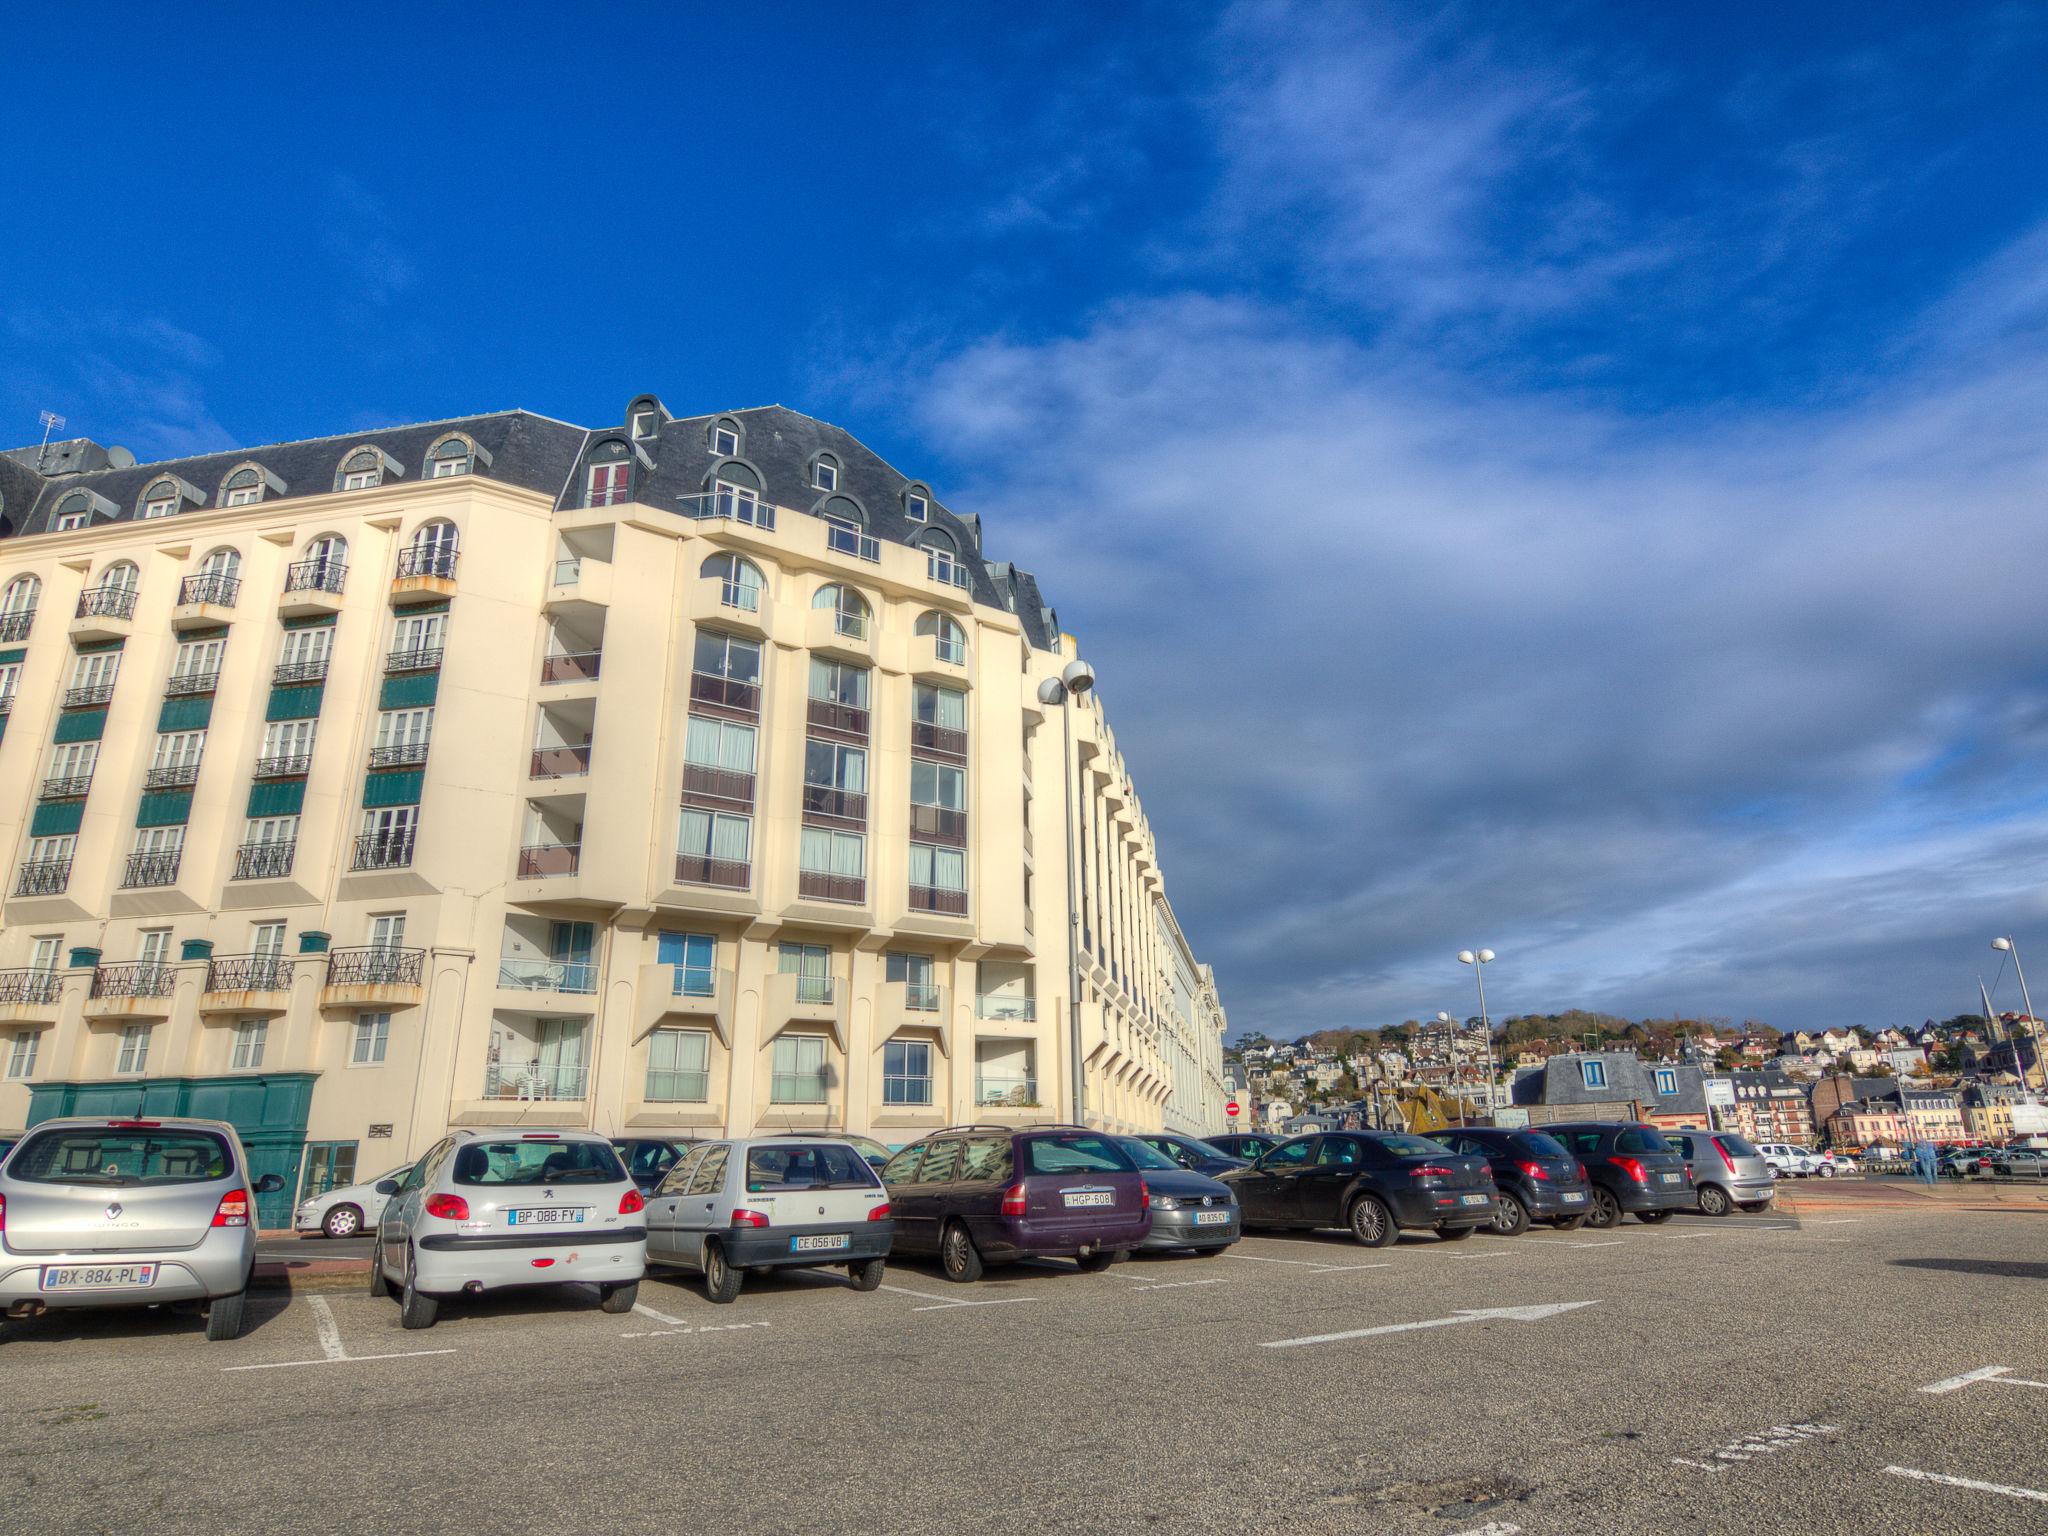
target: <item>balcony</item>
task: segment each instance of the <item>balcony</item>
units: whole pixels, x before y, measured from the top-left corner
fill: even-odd
[[[394,572],[394,589],[401,584],[414,588],[430,587],[436,583],[452,583],[456,573],[458,554],[456,549],[439,546],[414,546],[399,553]]]
[[[537,1061],[524,1060],[487,1063],[483,1097],[491,1100],[546,1101],[580,1101],[586,1096],[587,1070],[580,1066],[545,1065]]]
[[[603,613],[612,602],[613,568],[608,557],[586,553],[566,555],[555,560],[550,586],[544,599],[544,607],[552,614],[602,621]]]
[[[845,1004],[845,987],[836,977],[829,975],[800,974],[783,972],[771,974],[766,981],[767,1022],[773,1027],[789,1021],[821,1022],[840,1027]]]
[[[914,750],[922,750],[937,755],[965,760],[968,752],[968,739],[966,731],[943,727],[931,722],[914,720],[912,724],[912,745]]]
[[[415,833],[408,831],[401,833],[375,833],[358,836],[355,841],[351,868],[353,872],[409,869],[413,859]]]
[[[713,711],[722,711],[753,718],[758,717],[760,705],[760,686],[758,682],[693,671],[690,688],[690,698],[693,708],[702,704]]]
[[[585,776],[590,772],[591,743],[584,743],[535,749],[531,755],[529,778],[547,780]]]
[[[246,843],[238,847],[232,878],[236,881],[287,877],[292,871],[296,841],[278,842]]]
[[[183,579],[177,603],[172,615],[172,628],[179,630],[208,626],[225,622],[231,615],[237,603],[241,583],[238,577],[212,573],[205,573]]]
[[[255,778],[264,780],[305,777],[309,774],[311,761],[310,754],[283,754],[259,758],[252,771]]]
[[[848,739],[862,743],[869,739],[870,715],[867,709],[832,700],[812,697],[807,700],[807,727],[812,733]]]
[[[974,1016],[979,1019],[1000,1022],[1035,1022],[1037,1017],[1034,997],[1005,994],[977,994]]]
[[[927,550],[927,572],[930,579],[953,588],[972,589],[972,572],[965,563],[941,552]]]
[[[676,880],[679,884],[708,886],[740,891],[746,891],[750,885],[751,866],[749,862],[713,858],[708,856],[691,854],[678,854],[676,861]]]
[[[429,742],[423,739],[372,748],[369,757],[369,767],[376,769],[416,766],[426,762],[429,751]]]
[[[46,800],[82,799],[88,795],[93,776],[89,774],[46,778],[41,785],[39,799]]]
[[[217,669],[175,673],[167,679],[164,690],[166,697],[185,697],[212,694],[217,690],[219,674]]]
[[[964,688],[971,685],[971,677],[967,667],[968,653],[966,642],[960,639],[944,639],[935,634],[914,634],[911,641],[910,668],[913,674],[942,682],[951,687]]]
[[[380,1005],[409,1006],[418,1002],[423,994],[424,950],[377,946],[334,950],[329,953],[321,1000],[322,1006]]]
[[[976,1105],[983,1108],[1039,1108],[1041,1103],[1035,1076],[976,1073]]]
[[[287,567],[279,608],[282,615],[288,617],[306,617],[340,612],[347,573],[346,563],[338,560],[315,559],[294,563]]]
[[[933,980],[914,981],[886,981],[881,988],[878,1011],[879,1030],[884,1037],[905,1029],[935,1031],[940,1049],[945,1050],[947,1042],[943,1032],[947,1021],[945,990]]]
[[[68,688],[62,698],[62,708],[69,709],[95,707],[109,703],[115,686],[112,679]]]
[[[657,963],[640,966],[637,992],[636,1033],[644,1033],[668,1018],[709,1019],[721,1041],[729,1041],[735,979],[732,970]]]
[[[157,790],[189,787],[195,784],[199,773],[199,763],[190,763],[151,768],[145,771],[144,786],[145,790]]]
[[[19,896],[59,895],[65,893],[73,860],[66,858],[25,862],[19,869],[15,894]]]
[[[833,786],[805,783],[802,793],[802,809],[805,820],[831,825],[865,826],[867,815],[867,796],[863,793],[840,789]]]
[[[913,840],[939,843],[955,846],[966,846],[968,831],[968,817],[964,810],[914,803],[910,806],[910,834]]]
[[[543,657],[539,681],[544,684],[596,681],[600,674],[601,651],[550,654]]]
[[[578,872],[580,861],[580,843],[523,846],[519,852],[517,878],[531,879],[572,876]]]
[[[677,498],[677,509],[681,515],[700,521],[723,520],[772,533],[776,525],[776,508],[750,496],[739,496],[727,490]]]
[[[0,1021],[20,1023],[55,1023],[62,1002],[63,988],[61,974],[53,970],[24,969],[0,972]]]
[[[324,682],[329,672],[329,658],[323,656],[315,659],[279,663],[273,670],[272,679],[274,685],[285,686]]]
[[[497,984],[501,989],[581,995],[594,995],[598,987],[597,966],[589,961],[500,958]]]
[[[181,851],[130,854],[127,860],[121,885],[123,889],[163,887],[175,884],[181,860]]]
[[[875,537],[860,532],[856,529],[828,522],[826,543],[829,550],[873,563],[880,563],[879,542]]]
[[[389,652],[386,658],[385,668],[386,674],[400,674],[434,670],[441,666],[444,653],[444,647],[436,646]]]
[[[968,895],[967,891],[933,886],[911,885],[909,892],[909,906],[911,911],[951,916],[965,916],[968,909]]]
[[[137,592],[133,587],[102,587],[86,589],[81,593],[76,606],[75,618],[109,619],[125,621],[132,620],[137,602]]]
[[[766,590],[712,575],[699,577],[686,585],[686,617],[694,623],[705,624],[758,639],[769,638],[774,605]]]
[[[98,967],[94,973],[85,1010],[87,1017],[167,1017],[176,988],[177,972],[172,966],[154,961]]]
[[[259,953],[250,955],[215,957],[209,961],[200,1006],[201,1012],[285,1012],[295,973],[295,960],[280,954]]]
[[[810,650],[866,666],[874,663],[875,649],[872,634],[875,621],[866,615],[830,608],[813,608],[806,613],[805,642]]]
[[[30,635],[37,609],[31,607],[25,609],[0,615],[0,643],[12,643],[25,641]]]
[[[751,807],[754,802],[756,779],[753,773],[685,762],[683,792],[686,799],[715,801],[721,806]]]
[[[855,877],[810,870],[799,870],[799,894],[803,899],[855,905],[864,904],[866,899],[866,883],[864,877]]]

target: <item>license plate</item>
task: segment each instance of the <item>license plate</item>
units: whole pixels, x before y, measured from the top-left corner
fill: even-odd
[[[576,1224],[585,1222],[589,1208],[569,1207],[540,1207],[536,1208],[514,1208],[506,1212],[508,1225],[521,1226]]]
[[[101,1289],[141,1288],[153,1285],[159,1266],[155,1262],[106,1266],[46,1266],[42,1272],[41,1283],[43,1291]]]
[[[1114,1204],[1115,1197],[1113,1191],[1069,1191],[1064,1193],[1064,1202],[1067,1207],[1108,1207]]]
[[[1562,1203],[1583,1203],[1586,1197],[1584,1192],[1567,1192],[1562,1194],[1561,1199]]]
[[[850,1240],[848,1234],[818,1234],[794,1236],[790,1239],[790,1251],[795,1252],[832,1251],[846,1248]]]
[[[1660,1174],[1660,1181],[1666,1184],[1676,1184],[1680,1182],[1680,1175],[1676,1173],[1667,1172]]]
[[[1488,1197],[1483,1194],[1466,1194],[1461,1197],[1462,1203],[1466,1205],[1483,1205],[1488,1203]]]
[[[1200,1211],[1195,1214],[1195,1224],[1200,1225],[1223,1225],[1228,1224],[1231,1214],[1227,1211]]]

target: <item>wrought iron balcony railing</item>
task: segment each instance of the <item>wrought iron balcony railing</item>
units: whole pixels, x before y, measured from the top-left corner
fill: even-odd
[[[355,872],[405,868],[410,867],[413,857],[415,834],[411,832],[383,834],[366,834],[356,838],[352,867]]]
[[[293,865],[296,845],[294,841],[245,843],[238,848],[233,878],[237,880],[279,878],[289,875]]]
[[[241,583],[240,578],[212,573],[206,573],[185,578],[181,584],[179,605],[202,604],[231,608],[236,605]]]
[[[62,894],[66,889],[73,860],[66,858],[25,862],[19,869],[16,894],[22,896]]]
[[[132,619],[138,594],[132,587],[102,587],[86,589],[79,596],[75,617],[102,617],[124,619]]]
[[[396,565],[395,579],[426,577],[452,579],[455,575],[458,553],[455,549],[416,547],[401,552]]]
[[[329,671],[329,658],[322,657],[315,659],[281,662],[273,670],[273,685],[293,685],[324,681]]]
[[[95,971],[90,994],[95,998],[158,998],[171,996],[175,989],[176,975],[174,967],[152,961],[99,967]]]
[[[418,986],[422,984],[425,950],[382,946],[336,949],[328,953],[327,987],[354,986]]]
[[[209,961],[204,990],[210,994],[257,992],[282,992],[290,989],[294,975],[294,959],[283,955],[265,953],[237,956],[215,957]]]
[[[375,747],[370,751],[369,764],[372,768],[387,768],[422,764],[428,759],[429,743],[426,739]]]
[[[314,559],[295,563],[287,567],[284,586],[285,593],[308,592],[343,593],[348,566],[345,561],[326,559]]]
[[[215,693],[217,688],[219,675],[217,668],[177,673],[168,678],[165,685],[165,695],[171,697],[183,697]]]
[[[145,771],[144,789],[151,790],[187,787],[195,784],[199,771],[199,763],[177,764],[151,768]]]
[[[175,851],[132,854],[127,859],[122,882],[122,888],[162,887],[175,883],[181,860],[181,851]]]
[[[385,670],[389,673],[406,673],[437,669],[443,661],[444,647],[435,646],[393,651],[387,655]]]

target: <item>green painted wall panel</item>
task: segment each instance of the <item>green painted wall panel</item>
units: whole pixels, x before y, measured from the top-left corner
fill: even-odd
[[[316,717],[320,713],[323,690],[321,683],[289,687],[274,687],[271,692],[265,718],[267,722],[273,722]]]
[[[160,827],[186,824],[190,818],[192,791],[188,789],[145,792],[141,798],[136,825],[140,827]]]
[[[211,694],[188,697],[167,698],[161,703],[157,728],[159,732],[176,732],[203,729],[209,726],[213,701]]]
[[[108,715],[105,708],[60,713],[54,731],[54,740],[58,744],[101,740]]]
[[[385,677],[380,688],[379,707],[385,710],[423,707],[434,704],[437,698],[439,675],[438,670]]]
[[[427,601],[417,602],[408,602],[403,594],[393,598],[394,607],[402,607],[407,614],[418,614],[449,611],[452,601],[445,597]]]
[[[289,617],[283,621],[282,627],[287,630],[310,629],[336,626],[336,615],[330,614]]]
[[[0,650],[0,665],[20,662],[26,659],[26,647],[14,647]]]
[[[75,835],[80,829],[84,804],[82,800],[60,802],[45,802],[38,805],[32,818],[30,833],[32,837]]]
[[[419,804],[424,778],[423,770],[408,770],[399,772],[373,774],[366,779],[362,803],[365,808],[375,808]]]
[[[306,783],[303,779],[259,782],[252,784],[246,814],[252,818],[300,814],[303,807]]]

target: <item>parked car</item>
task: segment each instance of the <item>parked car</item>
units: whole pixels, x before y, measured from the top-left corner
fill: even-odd
[[[986,1265],[1033,1257],[1073,1257],[1085,1271],[1101,1271],[1143,1242],[1150,1230],[1149,1196],[1144,1178],[1116,1137],[1074,1126],[967,1125],[939,1131],[895,1154],[882,1171],[896,1222],[896,1253],[935,1254],[947,1279],[966,1284],[979,1278]]]
[[[737,1298],[747,1273],[792,1267],[845,1267],[859,1290],[872,1291],[881,1285],[895,1230],[889,1198],[875,1169],[849,1139],[831,1135],[789,1135],[700,1142],[673,1168],[648,1202],[648,1262],[683,1267],[702,1274],[708,1299],[722,1304]]]
[[[1588,1226],[1604,1229],[1618,1224],[1627,1212],[1652,1225],[1668,1219],[1673,1212],[1693,1206],[1695,1198],[1686,1159],[1655,1126],[1634,1122],[1576,1122],[1543,1126],[1545,1132],[1560,1142],[1586,1169],[1593,1186]]]
[[[389,1197],[379,1223],[368,1283],[371,1295],[398,1294],[401,1325],[411,1330],[433,1326],[443,1298],[530,1285],[588,1283],[598,1287],[601,1308],[611,1314],[631,1311],[646,1264],[645,1201],[606,1138],[583,1130],[454,1130],[434,1146],[400,1179],[381,1180],[377,1190]]]
[[[1768,1208],[1774,1196],[1776,1177],[1760,1150],[1739,1134],[1691,1129],[1665,1132],[1666,1138],[1686,1157],[1698,1209],[1707,1216],[1724,1217],[1736,1209],[1755,1213]]]
[[[845,1141],[856,1148],[871,1167],[879,1171],[893,1154],[892,1149],[884,1143],[869,1136],[845,1133],[835,1133],[834,1139]]]
[[[333,1188],[302,1201],[295,1214],[294,1227],[299,1232],[320,1232],[331,1239],[349,1238],[375,1228],[389,1197],[379,1190],[384,1181],[400,1181],[412,1165],[406,1164],[367,1180]]]
[[[1987,1157],[1991,1171],[2007,1176],[2022,1175],[2033,1177],[2048,1174],[2048,1151],[2026,1146],[2009,1146],[1992,1152]]]
[[[1173,1165],[1202,1174],[1214,1176],[1229,1169],[1246,1166],[1250,1158],[1225,1152],[1208,1141],[1174,1133],[1140,1133],[1134,1138],[1171,1161]]]
[[[651,1193],[696,1142],[688,1138],[614,1137],[611,1144],[626,1167],[629,1176],[644,1195]]]
[[[1784,1143],[1765,1143],[1758,1145],[1758,1150],[1777,1177],[1834,1177],[1838,1170],[1832,1158],[1824,1157],[1812,1149]]]
[[[0,1162],[4,1162],[8,1153],[18,1142],[20,1138],[15,1136],[0,1136]]]
[[[1215,1256],[1236,1242],[1242,1234],[1239,1206],[1229,1186],[1208,1175],[1184,1166],[1156,1147],[1153,1135],[1141,1135],[1118,1138],[1143,1176],[1150,1196],[1151,1229],[1139,1246],[1145,1251],[1190,1251],[1203,1256]]]
[[[1208,1145],[1227,1155],[1252,1162],[1290,1138],[1281,1135],[1261,1133],[1229,1133],[1203,1138]]]
[[[1455,1154],[1439,1141],[1411,1134],[1356,1131],[1307,1134],[1282,1143],[1248,1167],[1222,1176],[1239,1198],[1245,1226],[1303,1230],[1346,1228],[1363,1245],[1378,1248],[1394,1241],[1401,1229],[1430,1229],[1446,1240],[1460,1240],[1494,1220],[1497,1194],[1486,1157]]]
[[[1494,1231],[1502,1235],[1520,1235],[1534,1219],[1568,1231],[1580,1227],[1591,1207],[1591,1183],[1576,1157],[1550,1135],[1534,1130],[1477,1127],[1438,1131],[1431,1137],[1456,1153],[1486,1157],[1497,1190]]]
[[[1944,1150],[1937,1159],[1937,1172],[1943,1175],[1960,1178],[1990,1171],[1990,1161],[1988,1156],[1982,1149],[1957,1147]]]
[[[250,1182],[247,1160],[235,1130],[225,1123],[198,1119],[124,1119],[81,1117],[46,1121],[27,1131],[0,1171],[0,1312],[29,1317],[50,1309],[149,1306],[190,1301],[205,1306],[207,1339],[230,1340],[241,1332],[255,1253],[254,1197],[284,1187],[274,1172]]]

